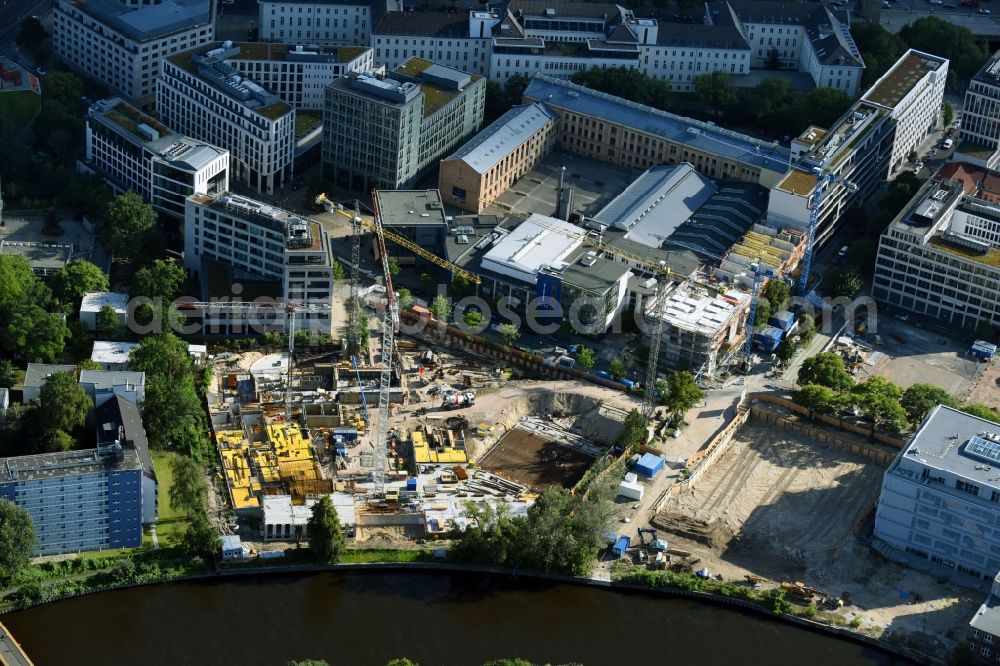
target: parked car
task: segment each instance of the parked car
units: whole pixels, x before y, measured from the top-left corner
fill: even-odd
[[[979,8],[978,13],[986,15],[991,14],[991,10],[983,8]]]
[[[942,148],[946,150],[951,148],[953,145],[953,139],[949,138],[946,138],[942,143]]]

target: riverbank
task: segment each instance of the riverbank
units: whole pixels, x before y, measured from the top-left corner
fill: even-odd
[[[897,643],[881,640],[834,621],[829,613],[808,610],[790,603],[777,591],[757,591],[749,587],[702,579],[687,575],[663,575],[658,572],[634,572],[616,579],[585,578],[528,571],[512,571],[489,566],[434,561],[434,551],[382,551],[383,558],[396,558],[396,561],[371,561],[380,551],[354,551],[357,561],[326,565],[291,561],[262,566],[256,563],[244,563],[233,566],[222,566],[216,571],[190,571],[148,580],[141,580],[96,586],[28,603],[0,608],[0,614],[9,613],[66,599],[92,595],[103,592],[178,582],[285,576],[298,576],[324,573],[403,572],[482,574],[625,591],[636,591],[677,598],[685,598],[708,604],[751,612],[759,616],[783,621],[810,631],[820,632],[861,644],[920,663],[944,664],[948,662],[942,655],[929,655],[918,652],[902,641]]]

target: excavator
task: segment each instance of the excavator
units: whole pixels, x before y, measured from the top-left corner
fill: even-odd
[[[666,540],[657,538],[657,533],[655,529],[647,528],[638,528],[638,537],[640,541],[641,548],[645,549],[658,551],[662,552],[668,550],[668,544]],[[649,536],[649,543],[646,542],[646,536]]]

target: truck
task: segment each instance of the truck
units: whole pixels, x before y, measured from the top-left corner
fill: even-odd
[[[458,409],[464,407],[470,406],[475,404],[475,395],[470,392],[457,392],[443,396],[442,409]]]

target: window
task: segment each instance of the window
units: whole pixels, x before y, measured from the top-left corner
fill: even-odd
[[[957,479],[955,485],[956,489],[960,491],[975,495],[978,495],[979,491],[979,487],[975,485],[960,479]]]
[[[986,633],[988,634],[984,634],[984,638],[983,639],[984,643],[988,644],[992,644],[994,641],[994,636],[991,634]]]

